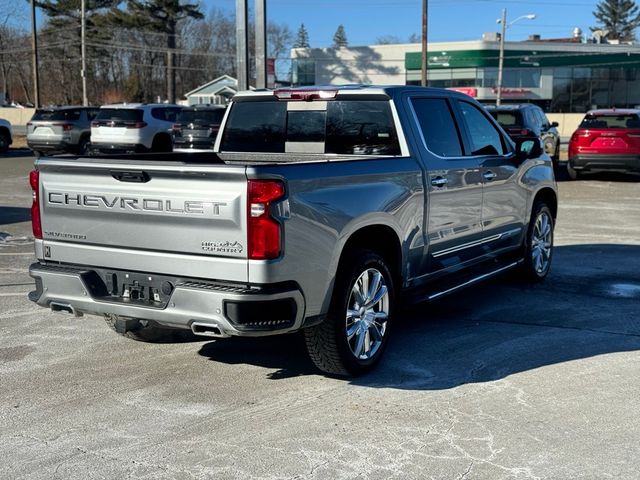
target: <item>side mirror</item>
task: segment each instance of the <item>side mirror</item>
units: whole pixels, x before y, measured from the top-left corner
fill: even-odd
[[[518,163],[523,163],[526,159],[537,158],[542,155],[543,151],[540,140],[537,138],[518,138],[516,141],[516,158],[518,161]]]
[[[551,123],[550,126],[551,128],[558,127],[559,127],[559,123],[555,121]]]

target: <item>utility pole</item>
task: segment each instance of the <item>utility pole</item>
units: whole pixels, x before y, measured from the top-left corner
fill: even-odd
[[[88,106],[87,88],[86,73],[86,46],[85,42],[86,38],[86,5],[85,0],[81,0],[81,74],[82,82],[83,102],[83,106]]]
[[[248,0],[236,0],[236,49],[238,91],[248,90],[249,86],[249,73],[248,66],[249,62],[248,47]]]
[[[38,59],[38,48],[37,44],[36,23],[36,19],[35,0],[31,0],[31,9],[32,31],[32,55],[33,71],[34,93],[34,102],[35,108],[40,108],[39,82]]]
[[[422,17],[422,44],[421,77],[421,86],[427,86],[427,70],[428,64],[427,49],[428,27],[428,0],[423,0]]]
[[[497,88],[496,105],[501,106],[502,94],[503,80],[504,60],[505,38],[507,26],[507,10],[505,7],[502,11],[501,26],[502,27],[499,46],[499,58],[498,75]]]
[[[260,89],[267,88],[267,58],[266,19],[266,0],[255,0],[255,43],[256,79],[256,88]]]

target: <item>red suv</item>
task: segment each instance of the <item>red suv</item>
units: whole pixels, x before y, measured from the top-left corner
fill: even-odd
[[[609,109],[589,111],[578,128],[572,136],[569,145],[567,170],[570,178],[577,179],[583,172],[609,171],[630,172],[635,171],[640,172],[640,110],[634,109]]]

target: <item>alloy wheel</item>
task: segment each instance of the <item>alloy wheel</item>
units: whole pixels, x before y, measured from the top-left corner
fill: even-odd
[[[389,293],[383,274],[375,268],[370,268],[363,272],[354,283],[348,300],[345,325],[347,341],[353,355],[360,360],[368,360],[375,356],[382,344],[387,330],[387,324],[390,310]]]

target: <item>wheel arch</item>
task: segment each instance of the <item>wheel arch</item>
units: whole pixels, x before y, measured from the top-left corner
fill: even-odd
[[[2,133],[6,135],[10,145],[12,142],[12,135],[10,129],[5,126],[0,126],[0,133]]]
[[[534,204],[539,201],[543,202],[548,206],[551,211],[555,223],[557,217],[558,207],[557,193],[550,187],[545,187],[536,192],[531,207],[532,209]]]
[[[337,267],[336,273],[340,272],[341,269],[348,260],[351,253],[357,250],[371,250],[383,257],[387,263],[390,270],[394,278],[394,282],[399,288],[402,272],[402,249],[400,240],[398,235],[392,227],[382,224],[375,224],[362,227],[352,233],[343,245]]]

